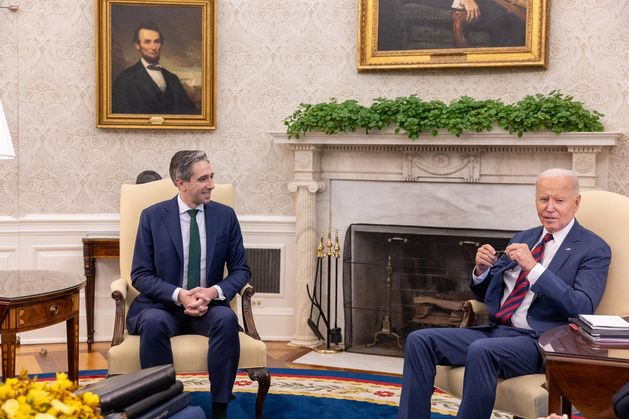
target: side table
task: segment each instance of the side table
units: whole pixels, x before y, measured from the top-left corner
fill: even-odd
[[[87,328],[87,342],[88,352],[92,352],[92,345],[94,341],[94,315],[95,293],[96,263],[96,258],[101,258],[110,259],[119,257],[119,237],[87,237],[82,239],[83,245],[83,253],[85,277],[87,282],[85,294],[86,306]]]
[[[0,326],[2,357],[2,375],[4,379],[15,377],[15,364],[17,341],[16,337],[17,333],[41,328],[66,321],[67,341],[68,376],[73,381],[78,381],[79,371],[79,312],[80,290],[85,284],[85,279],[79,274],[67,272],[39,270],[10,270],[0,272]]]
[[[571,330],[569,326],[565,325],[547,331],[540,337],[538,343],[545,361],[545,370],[547,385],[549,393],[549,413],[566,414],[570,417],[572,404],[588,419],[600,419],[615,418],[612,403],[612,397],[625,383],[629,382],[629,349],[595,347],[577,332]]]

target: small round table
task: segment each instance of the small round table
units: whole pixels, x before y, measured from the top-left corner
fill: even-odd
[[[66,320],[67,340],[68,376],[73,381],[78,381],[79,341],[79,290],[85,286],[85,278],[79,274],[68,272],[44,270],[9,270],[0,272],[0,329],[2,356],[2,375],[4,379],[15,377],[16,337],[17,333],[46,327]]]
[[[566,414],[570,417],[571,405],[575,406],[583,415],[589,419],[615,418],[612,405],[612,397],[629,379],[629,349],[609,347],[595,347],[577,331],[572,330],[567,324],[550,330],[542,334],[538,342],[545,361],[545,370],[547,385],[549,393],[549,413]]]

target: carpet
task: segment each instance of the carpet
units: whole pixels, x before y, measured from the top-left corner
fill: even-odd
[[[380,418],[392,419],[396,417],[401,385],[401,377],[373,374],[301,369],[270,369],[272,377],[270,390],[265,402],[264,415],[270,419],[333,419],[340,418],[349,419]],[[239,372],[234,385],[234,393],[236,397],[230,404],[228,414],[231,419],[254,417],[257,383],[251,381],[244,372]],[[184,383],[185,389],[191,393],[192,404],[201,406],[209,417],[210,396],[207,374],[181,374],[177,377]],[[432,419],[444,419],[456,416],[459,400],[440,391],[436,391],[432,400]],[[107,371],[101,370],[81,372],[81,386],[102,379]],[[511,415],[495,412],[492,419],[510,419]],[[50,375],[44,374],[38,376],[43,379]]]

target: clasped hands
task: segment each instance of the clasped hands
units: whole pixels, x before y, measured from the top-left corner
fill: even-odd
[[[207,312],[209,303],[218,297],[218,291],[213,287],[205,288],[201,287],[197,287],[190,290],[181,289],[178,295],[178,299],[184,308],[184,314],[197,317],[203,316]]]
[[[511,260],[516,262],[520,266],[523,271],[530,272],[537,263],[531,253],[531,251],[526,243],[511,243],[505,250],[504,252]],[[499,256],[494,248],[490,244],[485,244],[477,249],[475,260],[476,265],[474,272],[476,276],[480,276],[496,262]]]

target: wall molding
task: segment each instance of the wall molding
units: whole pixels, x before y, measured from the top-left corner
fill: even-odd
[[[119,231],[119,215],[112,213],[97,214],[30,214],[20,218],[0,216],[0,269],[60,269],[83,274],[82,238],[88,236],[117,236]],[[254,309],[258,331],[264,339],[289,340],[293,332],[295,307],[294,302],[295,217],[285,216],[244,215],[239,217],[246,247],[275,248],[282,250],[280,294],[255,294],[259,304]],[[109,284],[119,277],[118,261],[114,259],[97,261],[95,295],[95,340],[100,341],[110,341],[113,330],[114,303],[110,296]],[[66,338],[64,325],[55,325],[47,328],[21,334],[22,343],[41,343],[64,342]],[[84,294],[82,290],[80,316],[80,340],[86,341],[85,305]]]

